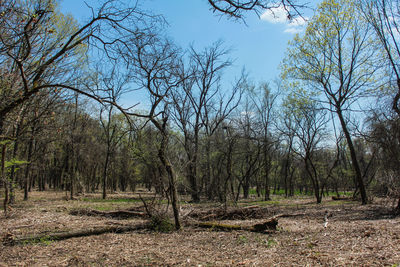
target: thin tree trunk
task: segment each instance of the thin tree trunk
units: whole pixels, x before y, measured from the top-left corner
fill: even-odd
[[[264,179],[265,177],[264,182],[265,182],[264,187],[265,192],[264,193],[264,200],[267,201],[271,200],[270,195],[270,183],[269,179],[270,165],[268,156],[268,152],[266,147],[264,147]],[[264,144],[265,146],[267,145],[265,144]]]
[[[32,128],[31,136],[30,137],[28,147],[28,151],[27,160],[28,162],[25,170],[24,187],[24,201],[27,201],[28,199],[28,194],[30,185],[29,180],[30,171],[31,167],[31,163],[33,151],[34,136],[35,132],[34,128]]]
[[[6,144],[3,144],[2,146],[2,150],[1,169],[1,177],[4,182],[4,186],[5,194],[3,205],[4,211],[5,216],[7,217],[8,202],[9,200],[8,181],[6,180],[5,171],[5,164],[6,148]]]
[[[24,108],[20,108],[20,113],[18,117],[18,120],[16,132],[15,134],[16,138],[13,151],[12,158],[16,158],[17,156],[19,145],[20,142],[19,137],[21,133],[21,130],[24,118]],[[10,198],[9,203],[11,204],[15,202],[15,195],[14,188],[15,178],[14,180],[16,170],[14,164],[11,168],[10,173]]]
[[[109,148],[108,146],[107,150],[105,162],[103,172],[103,187],[102,198],[105,199],[106,199],[107,195],[107,173],[109,161],[110,155]]]
[[[350,152],[352,163],[355,173],[355,177],[361,196],[361,200],[363,205],[367,204],[367,195],[360,168],[355,149],[349,132],[344,118],[341,110],[337,108],[337,112],[342,128],[342,129],[345,135]]]
[[[393,101],[392,109],[398,114],[399,117],[400,115],[400,110],[398,104],[399,104],[400,96],[400,80],[398,77],[397,82],[398,89],[394,98]]]

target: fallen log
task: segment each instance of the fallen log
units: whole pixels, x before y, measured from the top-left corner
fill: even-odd
[[[254,232],[265,233],[269,233],[273,232],[277,230],[278,220],[278,219],[274,217],[270,219],[264,222],[265,223],[256,224],[249,226],[237,225],[223,224],[216,222],[202,222],[195,225],[199,227],[202,228],[206,228],[216,230],[225,231],[244,230]]]
[[[72,238],[83,237],[108,233],[122,233],[147,229],[149,229],[149,223],[143,223],[142,224],[123,226],[111,226],[91,229],[87,229],[65,232],[48,233],[24,237],[17,237],[9,233],[4,236],[2,240],[3,244],[8,246],[22,244],[39,243],[53,241],[58,241]],[[271,233],[277,230],[278,220],[276,216],[275,216],[270,219],[262,223],[249,226],[223,224],[215,222],[201,222],[193,225],[196,227],[205,228],[222,231],[243,230],[262,233]]]
[[[269,212],[268,208],[264,207],[254,206],[250,206],[248,207],[236,208],[228,210],[221,208],[214,209],[205,211],[196,212],[192,212],[189,217],[196,218],[201,221],[224,220],[244,220],[249,218],[254,219],[264,218]]]
[[[83,216],[81,215],[88,216],[102,216],[110,218],[117,218],[122,219],[138,217],[143,218],[147,218],[148,214],[144,212],[141,212],[128,210],[108,211],[109,212],[103,211],[94,210],[82,209],[77,209],[79,210],[74,210],[70,211],[69,215]]]
[[[16,237],[8,233],[2,240],[4,245],[14,245],[23,244],[38,243],[52,241],[58,241],[72,238],[90,236],[95,235],[99,235],[107,233],[122,233],[146,229],[148,228],[148,224],[137,224],[139,225],[123,226],[112,226],[99,228],[79,230],[68,232],[60,232],[44,234],[35,235],[26,237]]]
[[[343,200],[354,200],[353,197],[338,196],[332,196],[332,200],[336,201]]]

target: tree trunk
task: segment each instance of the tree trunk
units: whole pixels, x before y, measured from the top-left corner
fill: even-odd
[[[211,174],[211,154],[210,156],[211,150],[210,137],[208,136],[206,141],[206,145],[205,150],[206,148],[206,173],[205,175],[206,179],[205,179],[208,184],[206,185],[207,191],[207,196],[208,200],[212,200],[215,196],[215,191],[216,193],[215,187],[217,186],[216,182],[213,178]]]
[[[106,199],[107,195],[107,172],[108,168],[109,160],[110,155],[109,148],[107,148],[106,158],[105,160],[103,172],[103,185],[102,198],[105,199]]]
[[[20,113],[18,117],[18,121],[15,136],[17,137],[16,138],[13,151],[12,158],[17,158],[17,155],[19,147],[20,140],[19,137],[21,133],[21,130],[24,119],[24,108],[21,108]],[[14,180],[16,170],[14,164],[11,168],[10,173],[10,196],[9,203],[12,204],[15,202],[15,194],[14,190],[15,178]]]
[[[5,169],[5,164],[6,148],[6,144],[3,144],[2,146],[2,150],[1,169],[1,178],[4,182],[4,186],[5,194],[3,205],[4,211],[5,216],[7,217],[8,201],[9,201],[8,197],[9,197],[8,185],[8,181],[6,180]]]
[[[181,228],[179,216],[178,199],[178,197],[175,183],[175,179],[172,167],[170,163],[167,159],[165,155],[165,152],[168,141],[168,138],[165,127],[166,127],[165,122],[162,128],[162,138],[160,148],[158,152],[158,154],[159,158],[167,173],[170,190],[171,198],[171,202],[173,210],[175,224],[175,228],[178,230]]]
[[[344,132],[349,149],[353,167],[355,172],[355,177],[361,196],[361,200],[363,205],[367,204],[367,195],[360,168],[355,149],[349,132],[347,128],[347,125],[343,116],[341,108],[337,108],[337,112],[342,128],[343,132]]]
[[[200,201],[199,195],[198,192],[197,180],[196,173],[196,164],[193,162],[197,160],[194,157],[193,159],[189,159],[188,167],[187,168],[188,178],[190,185],[190,190],[192,201],[192,202],[197,203]]]
[[[270,180],[269,182],[270,162],[268,156],[268,152],[266,147],[264,147],[264,186],[264,191],[265,189],[264,196],[264,200],[267,201],[271,200],[270,195]],[[263,145],[266,146],[266,144]]]
[[[30,171],[31,167],[31,163],[33,151],[34,136],[35,132],[34,128],[32,128],[31,136],[30,137],[28,147],[28,151],[27,160],[28,162],[25,170],[24,187],[24,201],[27,201],[28,199],[28,194],[30,185],[29,180]]]
[[[397,88],[398,86],[396,94],[393,100],[392,109],[396,112],[399,117],[400,117],[400,110],[398,104],[399,104],[400,96],[400,78],[397,78]]]

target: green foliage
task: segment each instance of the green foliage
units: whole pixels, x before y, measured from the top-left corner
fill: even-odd
[[[5,161],[5,168],[10,168],[14,166],[14,167],[18,167],[25,164],[27,164],[30,162],[23,160],[12,159],[9,161]]]
[[[277,241],[276,240],[272,238],[268,238],[267,240],[267,244],[266,244],[268,248],[270,248],[276,245],[277,245]]]
[[[298,35],[290,42],[286,57],[282,64],[282,78],[288,83],[287,88],[299,88],[299,85],[305,85],[314,92],[318,91],[322,92],[329,91],[332,95],[339,94],[350,95],[354,97],[357,89],[359,94],[376,86],[372,86],[379,79],[378,75],[379,61],[377,42],[370,33],[369,29],[355,2],[350,0],[326,0],[321,3],[317,11],[317,15],[311,19],[303,36]]]
[[[174,225],[168,217],[160,215],[155,215],[151,217],[150,222],[149,228],[153,231],[164,233],[166,233],[170,232],[174,230]]]
[[[35,239],[34,239],[27,241],[24,242],[23,245],[28,245],[37,244],[47,246],[51,245],[54,240],[55,242],[55,239],[50,237],[51,236],[42,236],[42,237]]]
[[[241,235],[237,237],[237,240],[239,244],[245,244],[249,242],[247,241],[249,241],[247,237],[243,235]]]

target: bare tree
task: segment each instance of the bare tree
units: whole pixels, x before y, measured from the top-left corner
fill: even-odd
[[[277,99],[279,95],[279,92],[273,92],[269,84],[265,83],[259,86],[258,88],[251,92],[251,96],[257,110],[257,115],[259,126],[259,132],[262,144],[262,148],[264,177],[264,191],[265,189],[264,197],[265,201],[270,200],[270,177],[272,158],[272,150],[274,146],[275,142],[272,132],[273,125],[276,115],[275,117],[274,107],[276,104]]]
[[[121,6],[117,0],[108,0],[103,2],[97,10],[91,9],[91,16],[87,22],[81,26],[77,25],[72,18],[61,14],[55,7],[54,0],[39,0],[24,2],[14,0],[12,1],[2,1],[0,8],[1,19],[0,44],[0,62],[7,63],[9,74],[13,76],[16,81],[7,93],[7,97],[0,102],[0,133],[3,129],[4,121],[7,114],[31,98],[37,93],[48,88],[54,88],[71,90],[101,102],[112,103],[112,100],[98,95],[92,90],[84,90],[77,87],[75,81],[78,76],[76,72],[81,70],[80,66],[85,62],[86,52],[96,50],[103,53],[109,57],[115,56],[115,52],[119,50],[128,36],[143,27],[147,27],[144,22],[148,17],[136,7]],[[58,29],[53,25],[61,25]]]
[[[171,102],[171,96],[172,90],[180,84],[181,80],[177,72],[180,51],[168,40],[156,34],[148,32],[147,34],[137,34],[132,36],[131,42],[131,46],[125,50],[123,55],[131,71],[132,81],[137,85],[139,89],[145,90],[150,100],[150,110],[145,114],[130,112],[129,115],[147,119],[156,127],[161,136],[158,151],[158,157],[167,175],[169,186],[169,192],[171,197],[176,229],[180,229],[178,198],[176,187],[175,176],[172,164],[167,155],[167,151],[169,142],[169,134],[168,123],[170,116],[169,106]]]
[[[363,0],[361,4],[361,8],[367,20],[372,26],[385,52],[386,56],[387,64],[393,75],[394,79],[394,87],[398,87],[394,94],[392,104],[392,108],[400,117],[400,110],[399,106],[400,102],[400,67],[398,63],[400,55],[400,42],[399,38],[400,32],[400,0]]]
[[[269,9],[270,10],[282,6],[286,10],[289,20],[295,16],[300,15],[300,9],[306,8],[306,4],[300,4],[295,0],[282,0],[278,1],[262,0],[208,0],[208,4],[209,3],[213,12],[216,12],[229,17],[237,19],[243,19],[246,12],[250,11],[254,12],[258,15],[262,12]]]
[[[315,100],[309,100],[305,95],[302,99],[297,96],[289,95],[285,102],[286,112],[293,118],[294,124],[289,126],[293,126],[293,131],[295,138],[294,152],[302,158],[305,168],[307,174],[312,183],[317,203],[321,203],[324,190],[327,184],[327,179],[330,177],[333,170],[337,164],[337,160],[332,162],[331,166],[327,172],[321,167],[321,162],[325,159],[319,158],[323,149],[320,145],[326,135],[326,125],[328,121],[326,110],[321,109]]]
[[[220,83],[222,77],[223,71],[231,65],[231,61],[225,58],[229,52],[222,47],[222,42],[218,42],[201,52],[196,51],[192,46],[190,50],[188,73],[184,74],[184,66],[180,68],[181,72],[180,76],[182,81],[179,88],[173,91],[172,96],[175,108],[174,116],[178,124],[184,135],[184,146],[188,160],[187,167],[187,177],[190,184],[190,190],[192,197],[192,201],[197,202],[200,200],[199,195],[198,163],[199,159],[199,145],[201,129],[205,127],[205,114],[215,100],[219,97]],[[228,114],[223,114],[221,120]]]

